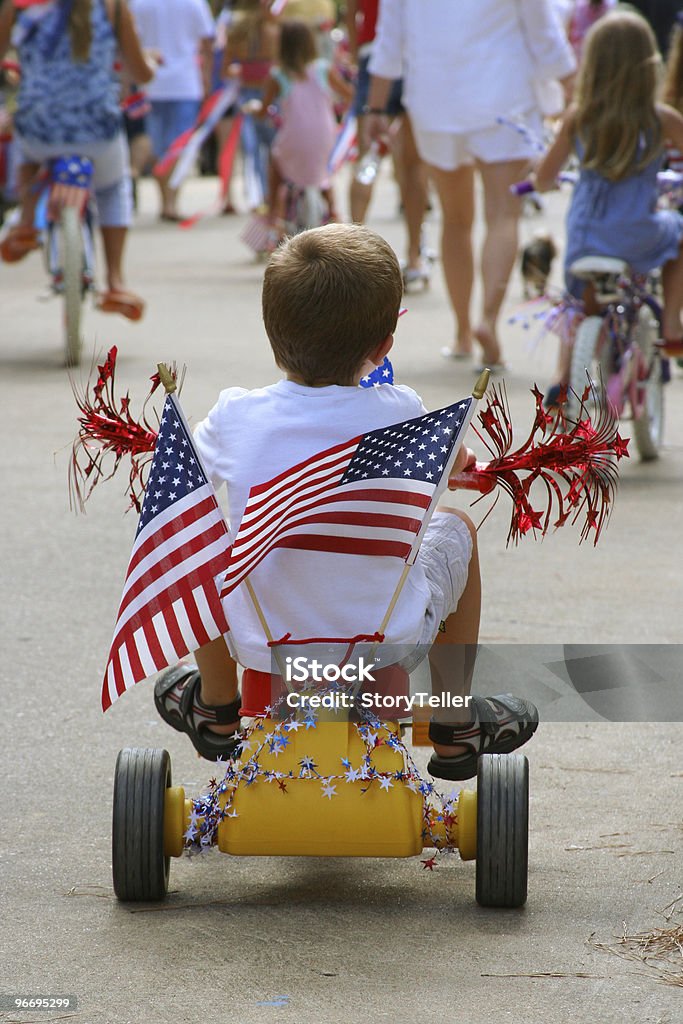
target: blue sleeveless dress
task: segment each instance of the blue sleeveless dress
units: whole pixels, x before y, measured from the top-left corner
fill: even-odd
[[[677,257],[683,236],[683,216],[674,210],[657,210],[657,174],[662,166],[664,155],[663,150],[643,170],[617,182],[609,181],[595,171],[582,169],[574,190],[566,221],[567,237],[565,264],[566,271],[573,261],[587,255],[611,256],[625,260],[636,272],[645,273]],[[582,147],[577,143],[577,154],[582,157]]]
[[[114,70],[117,44],[112,26],[107,15],[103,0],[93,0],[91,21],[92,25],[92,41],[88,61],[77,61],[72,58],[70,35],[63,16],[63,4],[57,1],[30,7],[19,13],[13,35],[13,42],[17,46],[22,70],[15,123],[19,135],[28,139],[53,144],[73,144],[109,140],[118,134],[123,124],[119,101],[119,82]]]

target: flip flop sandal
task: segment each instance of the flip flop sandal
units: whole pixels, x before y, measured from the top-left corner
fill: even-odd
[[[484,362],[474,367],[474,373],[481,374],[484,369],[489,369],[492,375],[500,375],[505,373],[509,368],[507,364],[503,362],[487,363]]]
[[[473,354],[471,351],[465,352],[457,351],[448,346],[443,346],[440,350],[440,354],[444,359],[462,362],[471,362],[473,358]]]
[[[664,339],[659,342],[658,346],[664,355],[673,357],[683,355],[683,338],[679,339]]]
[[[10,229],[0,244],[0,255],[3,261],[10,263],[18,262],[32,251],[41,247],[40,237],[36,228],[17,225]]]
[[[145,307],[144,301],[138,296],[131,292],[115,290],[110,290],[103,294],[97,304],[97,308],[103,313],[118,313],[132,321],[138,321],[142,318]]]
[[[430,721],[429,738],[434,742],[445,745],[461,745],[467,747],[467,752],[451,757],[444,757],[434,753],[427,765],[428,772],[434,777],[454,781],[463,781],[476,776],[478,759],[484,753],[499,754],[510,753],[528,741],[537,729],[539,719],[537,709],[531,703],[509,694],[486,698],[473,696],[469,707],[474,707],[474,718],[472,722],[461,725],[453,725]]]
[[[211,725],[227,725],[238,719],[241,700],[239,692],[233,702],[218,706],[206,706],[199,697],[200,672],[193,666],[178,665],[163,672],[157,679],[154,689],[154,699],[157,710],[166,723],[176,730],[187,734],[198,753],[207,760],[214,761],[233,757],[240,738],[239,729],[232,734],[222,735],[210,731]]]

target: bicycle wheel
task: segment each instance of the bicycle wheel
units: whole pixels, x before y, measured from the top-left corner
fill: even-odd
[[[477,788],[476,896],[480,906],[513,908],[522,906],[527,898],[528,876],[528,759],[522,754],[484,754],[479,758]]]
[[[83,257],[81,228],[79,214],[75,208],[66,206],[61,212],[60,220],[62,239],[62,257],[64,316],[65,362],[70,367],[79,365],[81,354],[81,329],[80,325],[83,293]]]
[[[585,411],[593,418],[597,412],[597,408],[601,399],[602,390],[608,378],[609,368],[606,355],[599,344],[603,321],[601,317],[591,316],[585,318],[578,328],[573,346],[570,373],[570,388],[568,396],[568,416],[574,420],[580,413],[580,402],[587,385],[591,385],[591,392],[584,404]]]
[[[664,388],[660,355],[656,347],[659,332],[657,319],[649,307],[643,305],[639,311],[638,319],[633,330],[634,356],[634,375],[631,387],[631,401],[633,417],[633,437],[640,457],[644,462],[658,458],[663,436],[664,414]]]
[[[137,748],[120,750],[115,770],[113,809],[112,850],[113,885],[116,896],[123,901],[147,901],[163,899],[168,889],[170,858],[164,854],[164,815],[166,790],[171,784],[170,756],[166,750]]]

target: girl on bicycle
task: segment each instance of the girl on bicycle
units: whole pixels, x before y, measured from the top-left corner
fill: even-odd
[[[278,64],[271,69],[264,91],[260,116],[266,116],[271,105],[278,103],[281,124],[272,144],[269,185],[269,221],[275,225],[283,215],[279,199],[282,185],[288,182],[299,188],[314,186],[321,188],[327,202],[330,220],[337,220],[332,189],[327,166],[336,136],[336,123],[332,93],[336,93],[350,103],[354,89],[328,61],[317,59],[316,41],[312,30],[304,21],[288,20],[281,24]]]
[[[114,66],[118,47],[135,82],[149,82],[157,66],[154,58],[143,53],[131,16],[124,0],[3,0],[0,4],[0,57],[6,49],[11,38],[18,52],[22,74],[14,124],[23,160],[20,170],[21,218],[0,244],[0,254],[5,262],[16,262],[40,245],[34,219],[38,195],[34,182],[42,164],[52,158],[75,155],[91,159],[94,166],[93,184],[106,259],[108,288],[98,306],[103,312],[118,312],[132,320],[139,320],[144,310],[143,299],[124,288],[122,261],[126,234],[132,215],[132,203],[128,151],[119,101],[119,85]]]
[[[601,255],[624,259],[637,273],[646,273],[661,266],[664,297],[662,332],[666,351],[673,354],[683,350],[683,325],[680,317],[683,306],[683,217],[677,211],[657,209],[657,175],[664,159],[666,139],[683,150],[683,117],[673,108],[657,103],[659,55],[654,35],[647,21],[635,13],[615,10],[596,22],[586,36],[578,78],[575,102],[568,108],[556,139],[536,170],[535,185],[540,192],[556,188],[557,176],[572,153],[578,157],[580,170],[568,213],[565,261],[568,290],[580,295],[580,283],[572,279],[567,268],[583,255]]]

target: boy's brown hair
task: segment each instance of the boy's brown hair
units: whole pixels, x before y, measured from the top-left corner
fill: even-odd
[[[395,253],[383,238],[363,226],[346,224],[332,224],[306,231],[286,241],[272,255],[265,272],[262,297],[263,320],[278,367],[298,376],[306,385],[352,384],[363,363],[395,329],[402,295],[402,276]]]

